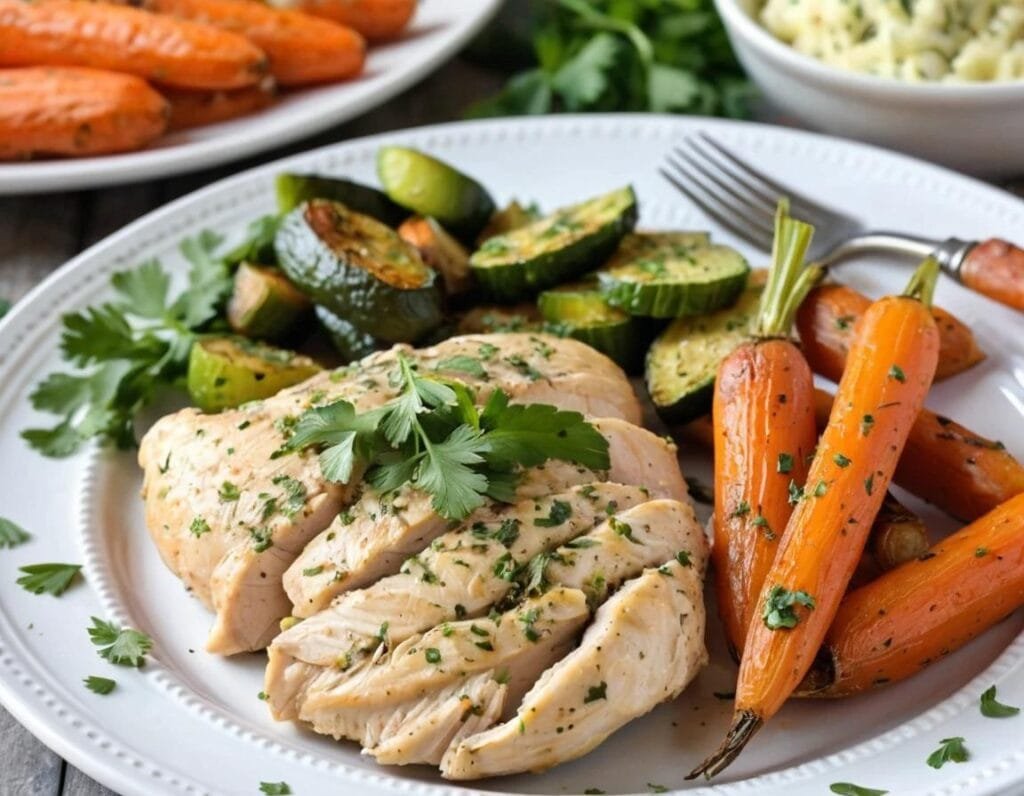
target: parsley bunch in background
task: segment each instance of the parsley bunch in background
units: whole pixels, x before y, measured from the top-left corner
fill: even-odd
[[[474,116],[541,114],[557,111],[582,112],[645,111],[746,117],[751,90],[733,53],[712,0],[534,0],[529,31],[535,67],[515,75],[498,95],[477,105],[469,113]],[[488,43],[497,46],[501,37],[493,33]],[[502,35],[508,36],[506,25],[499,26]]]

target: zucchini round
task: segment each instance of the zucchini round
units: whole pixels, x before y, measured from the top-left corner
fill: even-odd
[[[314,199],[325,199],[340,202],[355,211],[372,217],[389,226],[397,226],[408,214],[404,209],[390,199],[386,194],[375,188],[341,178],[305,174],[284,173],[277,175],[275,183],[279,213],[288,213],[304,202]]]
[[[542,293],[538,299],[538,306],[545,321],[563,328],[568,335],[600,351],[628,371],[635,371],[642,361],[646,341],[635,319],[622,310],[610,305],[595,287],[588,285],[570,285]]]
[[[417,150],[398,146],[387,146],[378,149],[377,162],[378,175],[385,192],[393,201],[419,215],[432,217],[461,238],[471,242],[488,221],[495,209],[494,201],[488,192],[480,183],[446,163]]]
[[[307,357],[237,337],[205,337],[195,341],[190,351],[187,375],[187,388],[193,404],[208,413],[238,406],[250,401],[267,398],[285,388],[305,380],[320,371],[320,367]]]
[[[523,207],[518,201],[514,200],[501,209],[494,212],[486,225],[480,232],[476,241],[477,246],[481,245],[489,238],[504,234],[525,226],[540,218],[540,213],[536,206]]]
[[[316,317],[337,353],[344,359],[346,363],[361,359],[373,352],[387,346],[387,344],[360,330],[348,321],[336,315],[324,307],[318,305],[315,309]]]
[[[404,221],[398,228],[398,235],[418,249],[425,263],[439,273],[442,278],[446,294],[452,296],[465,293],[470,290],[473,284],[473,275],[468,263],[469,254],[464,247],[433,218],[414,216]]]
[[[560,210],[528,225],[489,239],[470,257],[470,263],[483,287],[498,300],[514,301],[578,276],[597,267],[615,250],[623,236],[635,226],[638,212],[636,196],[629,186]]]
[[[285,337],[311,307],[308,298],[291,283],[278,269],[258,266],[243,262],[236,271],[226,313],[228,322],[233,331],[246,337],[271,340]]]
[[[676,319],[652,343],[647,354],[645,372],[647,388],[656,410],[667,422],[684,423],[705,415],[711,410],[714,382],[721,361],[746,340],[750,339],[750,325],[757,312],[764,278],[758,278],[743,292],[735,305],[706,316]]]
[[[644,233],[630,236],[598,274],[602,291],[611,303],[632,314],[660,318],[682,317],[707,313],[732,304],[743,289],[750,269],[745,257],[729,247],[702,244],[688,233]]]
[[[442,292],[435,272],[425,264],[416,249],[393,230],[371,217],[353,211],[341,203],[316,199],[301,205],[285,217],[275,238],[275,248],[281,268],[294,283],[317,303],[346,320],[365,333],[389,342],[411,342],[440,324],[442,317]]]

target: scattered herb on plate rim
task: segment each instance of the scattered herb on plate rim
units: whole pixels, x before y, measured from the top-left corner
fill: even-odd
[[[0,548],[12,548],[25,543],[31,539],[30,535],[26,530],[16,523],[4,517],[0,517]]]
[[[969,759],[969,753],[964,744],[964,737],[958,737],[945,738],[940,741],[940,747],[927,758],[927,765],[936,769],[942,768],[947,762],[962,763]]]
[[[116,687],[116,681],[108,678],[97,676],[87,676],[83,681],[87,689],[99,695],[109,695]]]
[[[994,685],[984,691],[980,698],[980,711],[982,715],[988,718],[1005,718],[1014,716],[1020,714],[1020,708],[1008,705],[998,702],[996,698],[998,688]]]
[[[290,796],[292,792],[289,785],[285,782],[261,782],[259,788],[260,792],[269,796]]]
[[[64,593],[71,585],[81,570],[81,565],[58,563],[43,563],[39,564],[29,565],[18,568],[24,575],[15,582],[31,593],[39,595],[45,593],[57,597]]]
[[[852,783],[842,782],[830,784],[830,791],[841,796],[886,796],[890,791],[879,789],[875,789],[857,785]]]
[[[93,625],[87,629],[91,642],[99,648],[97,652],[103,658],[113,664],[138,668],[143,665],[146,654],[151,650],[153,643],[148,636],[134,629],[123,628],[92,616]]]

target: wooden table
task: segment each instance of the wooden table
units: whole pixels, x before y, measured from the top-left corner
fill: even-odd
[[[140,216],[180,196],[243,169],[296,152],[334,142],[384,131],[459,119],[470,102],[493,93],[502,82],[501,76],[457,58],[413,89],[360,118],[292,146],[226,166],[159,181],[81,192],[20,197],[0,197],[0,297],[15,301],[45,277],[76,254]],[[113,796],[111,792],[50,751],[0,707],[0,794],[7,796]]]

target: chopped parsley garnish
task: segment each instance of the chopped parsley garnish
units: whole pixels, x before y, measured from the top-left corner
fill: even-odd
[[[266,796],[290,796],[292,792],[288,783],[283,782],[261,782],[258,790]]]
[[[0,548],[12,548],[20,545],[30,540],[30,535],[19,525],[8,519],[0,517]]]
[[[480,649],[486,651],[493,651],[494,648],[492,642],[488,640],[487,641],[475,642],[474,645]]]
[[[1020,708],[1003,704],[996,700],[997,688],[993,685],[982,694],[980,700],[980,711],[983,716],[990,718],[1004,718],[1014,716],[1020,713]]]
[[[207,522],[203,517],[195,516],[189,526],[189,530],[192,535],[198,538],[212,530]]]
[[[590,686],[586,695],[583,701],[586,704],[600,700],[606,700],[607,698],[606,692],[607,688],[607,683],[602,680],[598,686]]]
[[[454,371],[478,378],[484,378],[488,375],[478,359],[465,355],[458,355],[446,359],[440,360],[437,364],[435,369],[439,371],[443,370]]]
[[[737,518],[749,514],[751,510],[750,503],[744,499],[731,514],[732,517]]]
[[[886,796],[889,792],[886,790],[874,789],[861,786],[851,783],[839,782],[830,785],[830,791],[841,796]]]
[[[565,547],[572,549],[587,549],[599,545],[600,542],[592,538],[582,536],[574,539],[566,543]]]
[[[865,414],[862,418],[860,426],[861,435],[866,437],[869,435],[875,423],[874,417],[870,414]]]
[[[572,515],[572,507],[570,503],[559,500],[554,500],[551,506],[547,518],[538,518],[534,520],[534,525],[540,527],[556,527],[565,523]]]
[[[640,542],[634,538],[632,526],[625,522],[620,520],[616,517],[611,517],[608,522],[612,530],[618,535],[623,537],[636,544],[640,544]]]
[[[110,663],[138,668],[142,666],[146,654],[151,650],[153,643],[148,636],[134,629],[120,627],[92,616],[93,625],[88,628],[89,637],[93,644],[100,648],[97,653]]]
[[[940,740],[940,747],[927,758],[927,763],[931,768],[940,769],[948,762],[961,763],[966,762],[969,758],[969,754],[964,744],[964,738],[959,736]]]
[[[975,549],[974,556],[977,558],[981,558],[986,556],[989,552],[988,548],[980,546]]]
[[[55,596],[59,596],[67,590],[81,569],[81,565],[77,565],[58,563],[44,563],[20,567],[19,572],[25,573],[15,581],[26,590],[37,595],[45,593]]]
[[[791,472],[794,463],[793,456],[788,453],[781,453],[778,455],[777,468],[777,472],[785,474]]]
[[[668,793],[669,789],[665,786],[659,784],[647,782],[647,787],[650,793],[659,794]]]
[[[382,407],[358,414],[352,404],[344,400],[309,410],[300,419],[287,446],[294,451],[315,445],[321,447],[320,464],[325,479],[346,483],[365,466],[367,483],[384,493],[409,484],[431,495],[433,508],[446,519],[461,520],[488,499],[513,502],[520,468],[537,466],[552,458],[569,461],[597,471],[609,469],[608,441],[580,414],[541,404],[511,405],[507,393],[495,389],[481,411],[476,408],[474,394],[466,385],[418,375],[412,362],[399,354],[395,381],[401,388],[400,396]]]
[[[116,681],[111,679],[97,676],[87,676],[83,681],[86,687],[91,691],[97,694],[104,695],[110,694],[116,688]]]
[[[764,606],[762,616],[765,625],[770,629],[775,630],[784,628],[792,629],[799,623],[799,619],[793,606],[800,605],[813,610],[816,604],[814,598],[803,590],[792,591],[780,585],[774,585],[770,591]]]
[[[272,531],[269,527],[263,527],[259,528],[251,528],[249,531],[252,543],[252,548],[256,553],[261,553],[273,546]]]
[[[495,561],[492,571],[495,576],[503,580],[510,581],[514,580],[518,570],[518,564],[510,553],[505,553]]]
[[[791,505],[795,505],[804,499],[804,488],[797,485],[795,481],[791,479],[788,488],[788,503]]]
[[[850,315],[845,315],[837,318],[835,322],[837,328],[844,331],[849,329],[856,319],[856,316]]]
[[[534,625],[539,616],[539,611],[535,607],[517,616],[523,625],[523,631],[526,638],[532,642],[537,642],[540,638],[540,634],[535,630]]]
[[[425,658],[428,663],[437,664],[441,662],[442,657],[440,651],[436,648],[427,648],[425,651]]]
[[[834,463],[841,468],[845,468],[851,464],[852,460],[841,453],[836,453],[833,457]]]
[[[906,377],[904,372],[900,366],[893,364],[888,372],[888,376],[902,383],[906,382]]]
[[[874,474],[872,473],[864,482],[865,492],[870,496],[873,492]]]
[[[816,497],[823,497],[827,492],[828,487],[825,481],[819,480],[816,485],[813,494]]]
[[[234,502],[238,500],[240,496],[240,491],[236,485],[225,480],[218,491],[218,495],[221,501],[228,502]]]
[[[766,539],[770,541],[774,540],[777,536],[768,521],[764,516],[760,514],[754,518],[751,523],[753,526],[763,528],[763,533]]]
[[[320,565],[312,567],[303,569],[301,574],[305,577],[313,577],[321,574],[324,569],[323,565]]]
[[[688,568],[692,567],[692,562],[690,554],[688,551],[681,551],[677,552],[675,557],[679,564],[684,567]]]

